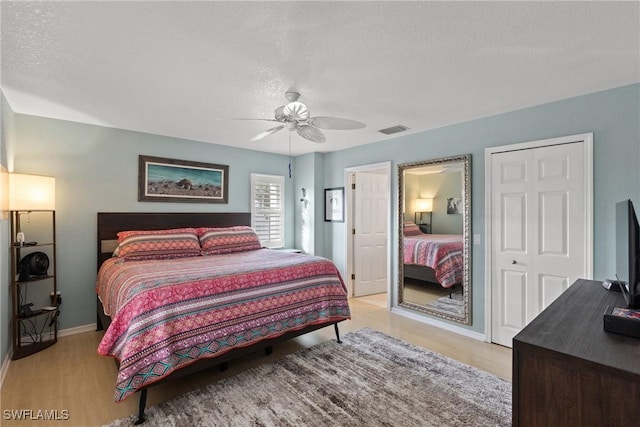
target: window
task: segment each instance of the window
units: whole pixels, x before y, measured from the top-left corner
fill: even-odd
[[[284,246],[284,176],[264,175],[251,173],[252,226],[260,239],[262,245],[266,247],[280,247]]]

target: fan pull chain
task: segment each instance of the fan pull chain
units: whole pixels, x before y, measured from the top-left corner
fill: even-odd
[[[291,160],[292,162],[291,153],[291,132],[289,132],[289,163],[288,167],[289,173],[289,177],[291,180],[292,176],[292,165]]]

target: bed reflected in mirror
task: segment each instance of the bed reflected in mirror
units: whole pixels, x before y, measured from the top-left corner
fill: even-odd
[[[465,324],[471,324],[470,294],[471,290],[469,263],[470,241],[470,154],[403,164],[398,165],[398,209],[399,227],[398,258],[399,262],[398,293],[398,306]]]

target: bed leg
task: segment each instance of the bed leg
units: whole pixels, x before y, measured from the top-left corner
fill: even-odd
[[[225,362],[221,362],[219,365],[219,369],[222,373],[223,372],[227,370],[228,370],[229,364],[226,360]]]
[[[272,354],[273,352],[273,346],[269,346],[264,349],[265,355],[267,355],[267,356]]]
[[[138,418],[134,425],[139,425],[145,422],[146,418],[145,417],[145,411],[147,395],[147,388],[143,388],[140,392],[139,405],[139,411]]]
[[[337,343],[342,343],[339,332],[338,323],[334,323],[334,327],[336,336]]]
[[[104,330],[104,326],[102,324],[100,317],[100,309],[101,309],[99,300],[96,297],[97,302],[97,306],[96,319],[97,320],[96,325],[96,331],[100,331]]]
[[[449,288],[449,298],[452,299],[452,295],[455,291],[456,287],[456,284],[453,285],[453,286]],[[460,286],[461,294],[463,294],[464,289],[461,283]]]

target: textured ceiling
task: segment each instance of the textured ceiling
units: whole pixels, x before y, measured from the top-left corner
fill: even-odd
[[[16,112],[279,153],[287,153],[289,132],[284,130],[257,142],[250,142],[251,137],[272,126],[269,122],[219,120],[215,118],[273,118],[273,110],[286,102],[283,95],[288,88],[300,91],[313,116],[337,116],[367,123],[364,129],[346,131],[326,130],[327,143],[311,143],[292,133],[293,153],[326,152],[391,138],[376,131],[397,124],[408,126],[413,133],[640,81],[640,2],[184,2],[0,2],[1,23],[1,85],[8,102]]]

